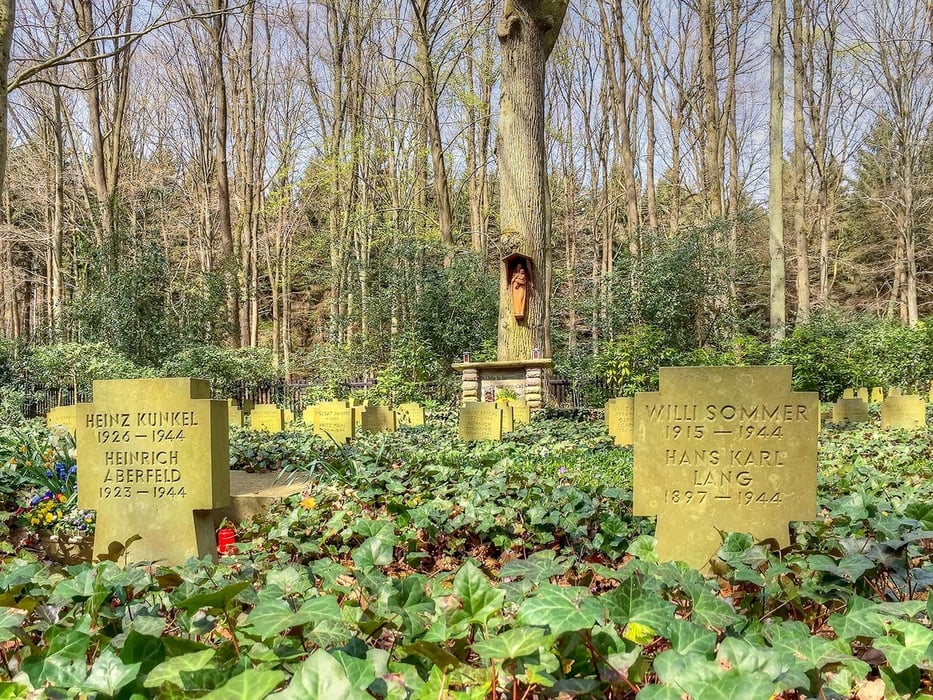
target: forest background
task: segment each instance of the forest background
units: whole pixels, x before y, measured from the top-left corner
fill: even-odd
[[[0,250],[0,382],[77,384],[96,377],[155,373],[301,379],[327,387],[363,375],[397,387],[441,378],[464,352],[494,360],[501,234],[497,220],[497,0],[243,0],[18,0],[1,0],[0,29],[12,20],[10,63],[5,67],[10,147],[2,195]],[[933,161],[933,17],[921,0],[789,0],[787,5],[752,0],[573,2],[546,70],[552,228],[553,346],[557,374],[581,382],[598,376],[590,400],[651,387],[659,364],[792,362],[798,388],[817,388],[829,399],[847,385],[876,383],[920,388],[933,377],[933,334],[922,322],[933,300],[929,275]],[[774,268],[787,275],[788,337],[768,326]],[[782,129],[780,190],[769,180],[769,113],[776,105]],[[768,195],[781,192],[780,250],[769,244]],[[785,76],[769,83],[775,56]]]

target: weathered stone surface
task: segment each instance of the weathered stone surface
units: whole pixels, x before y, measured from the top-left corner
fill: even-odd
[[[869,400],[869,391],[867,387],[861,387],[856,390],[856,397],[863,400],[863,401],[868,402]]]
[[[511,406],[513,414],[514,426],[522,425],[530,423],[531,417],[531,412],[529,404],[524,401],[514,401]]]
[[[320,437],[333,440],[338,443],[343,444],[355,437],[356,429],[355,413],[363,411],[362,407],[349,407],[343,401],[338,405],[327,403],[316,404],[316,422],[314,426],[314,433]]]
[[[127,555],[129,561],[157,561],[167,564],[180,564],[192,556],[216,555],[216,544],[211,510],[229,504],[229,431],[226,401],[211,400],[209,383],[201,380],[174,378],[94,381],[93,403],[78,405],[78,460],[81,470],[81,487],[78,493],[78,507],[97,511],[94,554],[106,553],[113,542],[123,543],[136,534],[142,538],[130,545]]]
[[[261,430],[273,433],[281,432],[284,428],[285,420],[284,411],[275,404],[256,404],[250,415],[251,426],[253,430]]]
[[[832,422],[837,424],[848,423],[859,423],[868,422],[870,419],[866,402],[857,398],[843,398],[834,403],[832,415]]]
[[[399,405],[396,409],[396,415],[399,426],[406,425],[414,427],[425,425],[425,415],[424,408],[420,405],[416,403],[406,403]]]
[[[897,428],[913,430],[925,427],[926,423],[926,404],[919,396],[911,395],[903,395],[899,396],[890,396],[881,404],[881,425],[882,429]]]
[[[855,388],[845,388],[842,397],[844,399],[852,399],[856,398],[855,393]]]
[[[77,424],[77,409],[75,405],[55,406],[49,411],[46,417],[46,422],[49,427],[56,426],[62,426],[66,428],[71,435],[75,435]]]
[[[361,418],[361,430],[371,433],[392,432],[396,431],[396,415],[393,410],[385,406],[368,406],[362,411]]]
[[[316,423],[317,405],[310,405],[306,406],[302,413],[302,421],[307,425],[314,426]]]
[[[788,521],[813,519],[816,515],[816,456],[819,425],[819,401],[817,393],[791,392],[791,367],[663,367],[660,374],[660,392],[635,394],[634,492],[635,515],[657,515],[658,554],[662,560],[681,560],[703,569],[722,543],[718,531],[750,532],[761,541],[771,540],[785,547],[789,542]]]
[[[468,402],[461,407],[459,422],[459,435],[461,439],[469,441],[486,440],[501,440],[503,429],[503,412],[493,404],[486,402]]]
[[[881,387],[873,387],[870,392],[869,403],[882,403],[884,400],[884,393]]]
[[[618,397],[607,402],[605,410],[607,429],[609,433],[614,439],[614,444],[618,446],[631,446],[634,441],[634,397]]]

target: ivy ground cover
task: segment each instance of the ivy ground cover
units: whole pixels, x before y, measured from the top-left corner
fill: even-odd
[[[930,691],[933,649],[929,587],[933,577],[933,434],[827,429],[822,434],[819,519],[795,525],[791,548],[770,552],[743,533],[726,533],[711,579],[680,564],[656,561],[651,520],[631,516],[631,450],[613,448],[601,425],[585,416],[538,421],[498,443],[463,444],[450,423],[384,436],[368,436],[340,448],[297,431],[276,435],[236,433],[231,450],[236,468],[281,470],[281,479],[311,479],[304,493],[238,529],[238,553],[176,567],[119,566],[110,561],[61,568],[11,545],[0,568],[0,690],[3,697],[420,698],[800,698],[914,698]]]

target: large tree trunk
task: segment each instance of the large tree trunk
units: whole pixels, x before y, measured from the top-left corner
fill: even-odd
[[[8,81],[12,38],[15,16],[15,0],[0,0],[0,202],[3,198],[6,168],[8,157]]]
[[[498,358],[504,360],[531,358],[534,347],[550,356],[550,293],[551,261],[550,236],[551,216],[546,165],[544,98],[544,68],[560,30],[569,0],[506,0],[495,29],[501,45],[501,85],[498,153],[500,188],[500,221],[504,251],[524,254],[532,260],[533,268],[530,272],[525,317],[518,321],[513,314],[509,284],[509,272],[504,265],[500,275],[500,293],[498,343]]]
[[[785,272],[782,205],[783,201],[783,71],[784,51],[783,44],[784,0],[772,0],[771,29],[770,132],[769,199],[770,259],[770,326],[772,343],[785,338],[786,328]]]
[[[794,134],[793,171],[793,224],[796,249],[796,262],[797,322],[807,322],[810,317],[810,297],[808,235],[805,222],[806,187],[805,170],[804,96],[805,82],[803,56],[803,9],[801,0],[794,0],[793,5],[794,16],[792,23],[793,38],[793,112]]]

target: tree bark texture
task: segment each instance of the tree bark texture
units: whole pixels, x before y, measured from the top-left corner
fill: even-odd
[[[549,197],[545,143],[544,86],[545,65],[558,35],[567,7],[568,1],[524,0],[506,1],[496,27],[501,49],[501,85],[498,154],[500,189],[500,220],[503,250],[508,253],[516,252],[528,256],[533,263],[524,319],[517,321],[513,313],[509,284],[509,270],[503,265],[500,274],[500,294],[498,336],[498,359],[506,360],[531,358],[533,349],[537,348],[546,356],[550,356],[551,213]]]
[[[785,12],[783,0],[772,0],[771,31],[770,128],[769,207],[770,291],[770,326],[772,343],[784,339],[786,332],[786,291],[783,224],[783,119],[784,73],[783,68],[784,56],[783,29]]]

